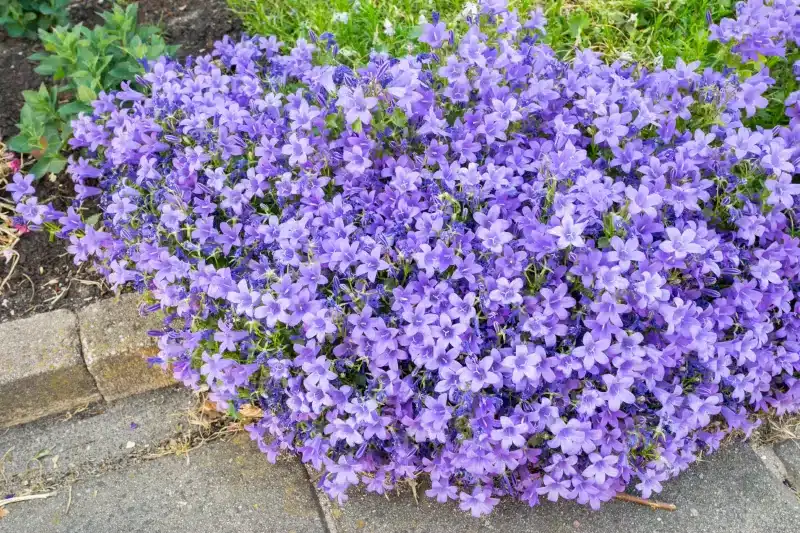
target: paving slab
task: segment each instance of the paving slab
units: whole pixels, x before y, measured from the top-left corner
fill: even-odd
[[[92,473],[150,449],[154,449],[158,444],[187,429],[189,425],[188,413],[195,400],[190,392],[184,389],[164,389],[107,404],[100,403],[71,416],[57,415],[0,432],[0,471],[6,475],[0,478],[0,492],[13,492],[24,482],[30,487],[48,487],[67,474],[78,476]]]
[[[102,399],[92,377],[86,368],[82,357],[76,315],[68,310],[58,310],[0,324],[0,420],[0,428],[24,423],[51,414],[70,410]]]
[[[150,368],[145,359],[159,353],[155,339],[147,335],[148,330],[160,329],[161,321],[157,314],[140,317],[138,310],[139,296],[135,294],[124,294],[118,299],[101,301],[84,309],[79,312],[79,325],[84,358],[90,372],[96,380],[99,391],[108,402],[124,397],[156,389],[174,384],[174,380],[159,368]]]
[[[791,486],[800,494],[800,439],[796,440],[788,440],[774,446],[774,450],[776,454],[782,462],[786,470],[787,479]]]
[[[663,492],[653,499],[678,505],[676,512],[656,511],[635,504],[613,501],[596,511],[565,501],[554,503],[546,502],[532,509],[523,504],[502,502],[489,517],[476,519],[460,511],[455,504],[442,505],[422,497],[418,506],[409,491],[387,498],[357,492],[341,507],[334,504],[331,514],[337,533],[465,533],[491,531],[511,533],[797,533],[800,529],[800,502],[794,493],[771,475],[750,447],[743,443],[727,446],[703,462],[693,465],[676,479],[665,483]]]
[[[321,533],[325,531],[318,507],[304,469],[296,460],[280,459],[276,465],[269,464],[244,433],[228,441],[211,443],[190,454],[188,463],[185,457],[170,456],[135,465],[128,469],[117,471],[76,483],[71,490],[71,502],[67,511],[70,493],[68,488],[61,488],[56,497],[8,505],[9,515],[0,520],[0,530],[4,533],[213,533],[242,532],[279,533]]]

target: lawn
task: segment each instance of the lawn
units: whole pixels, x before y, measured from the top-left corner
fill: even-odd
[[[661,63],[671,65],[679,55],[687,61],[700,59],[706,64],[719,64],[723,51],[719,45],[708,41],[708,15],[715,21],[733,14],[734,0],[510,0],[509,4],[523,15],[533,8],[542,7],[548,19],[547,42],[561,54],[568,55],[576,46],[589,47],[602,52],[612,59],[628,57],[649,65]],[[307,36],[310,29],[317,33],[330,32],[335,35],[344,61],[357,64],[373,49],[399,54],[410,51],[420,23],[431,19],[433,12],[439,12],[444,21],[462,20],[476,9],[475,3],[457,0],[228,0],[229,5],[241,17],[250,33],[273,34],[288,42]]]

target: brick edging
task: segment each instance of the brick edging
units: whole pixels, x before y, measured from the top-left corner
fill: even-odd
[[[42,417],[78,408],[97,401],[110,401],[170,385],[175,382],[159,369],[147,367],[146,358],[158,352],[155,340],[147,335],[147,330],[159,328],[160,322],[156,316],[141,318],[138,313],[138,294],[127,294],[115,299],[103,300],[78,311],[56,310],[0,324],[0,428],[26,423]]]

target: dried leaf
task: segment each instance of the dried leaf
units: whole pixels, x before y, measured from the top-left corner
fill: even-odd
[[[43,156],[47,149],[48,143],[47,139],[43,135],[40,139],[40,149],[35,149],[31,151],[31,154],[34,158],[39,159]]]
[[[250,404],[243,404],[239,409],[239,414],[246,418],[258,419],[263,418],[264,414],[262,409],[258,407],[254,406]]]
[[[157,356],[160,352],[160,348],[156,347],[158,346],[152,346],[154,347],[149,347],[142,350],[141,353],[142,357],[153,357]]]
[[[9,514],[9,511],[4,507],[0,507],[0,519],[1,519]]]
[[[37,452],[37,454],[32,458],[35,460],[39,460],[43,459],[52,455],[51,451],[48,449],[42,449]]]
[[[205,400],[202,405],[200,410],[203,417],[208,420],[215,420],[223,415],[219,412],[215,403],[209,400]]]

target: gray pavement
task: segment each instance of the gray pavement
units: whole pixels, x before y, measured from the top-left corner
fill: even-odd
[[[457,509],[456,505],[441,505],[422,497],[418,506],[408,490],[386,497],[353,492],[350,501],[341,507],[317,493],[301,463],[288,457],[271,466],[243,433],[208,442],[184,456],[173,453],[186,438],[197,446],[197,433],[208,430],[198,428],[188,413],[192,398],[182,390],[166,389],[102,405],[67,418],[61,415],[0,431],[0,497],[10,493],[57,491],[54,497],[8,505],[9,516],[0,519],[0,533],[114,533],[118,532],[179,533],[273,532],[386,533],[463,533],[488,531],[554,533],[566,532],[609,533],[800,533],[800,500],[790,486],[800,454],[800,444],[791,441],[768,451],[786,464],[783,468],[767,468],[763,459],[746,444],[733,444],[669,482],[656,500],[677,504],[677,512],[655,511],[631,503],[611,502],[598,512],[567,502],[545,503],[533,509],[506,500],[487,518],[475,519]]]
[[[174,455],[157,460],[136,464],[127,469],[114,471],[76,483],[71,490],[72,501],[68,512],[69,488],[60,489],[57,496],[48,499],[20,503],[11,507],[9,515],[0,521],[0,532],[71,533],[156,533],[253,532],[278,533],[325,532],[324,527],[303,467],[296,461],[283,460],[272,466],[252,450],[245,435],[241,434],[229,441],[204,446],[190,455],[190,461]]]
[[[678,508],[676,512],[654,511],[642,506],[618,501],[610,502],[597,511],[566,501],[554,503],[546,502],[532,509],[521,503],[503,502],[487,518],[475,519],[459,510],[455,504],[442,505],[424,498],[416,505],[409,491],[389,499],[365,494],[353,497],[342,507],[332,512],[338,533],[461,533],[491,531],[503,532],[586,533],[800,533],[800,501],[792,491],[769,473],[753,450],[744,443],[727,447],[665,484],[663,493],[652,496],[654,500],[675,504]]]
[[[115,467],[147,451],[190,429],[189,410],[195,402],[188,390],[172,388],[132,397],[118,402],[93,404],[84,411],[56,415],[27,424],[0,431],[0,457],[6,459],[0,463],[6,476],[17,476],[46,487],[68,475],[75,477]],[[21,479],[5,490],[17,489]],[[0,491],[4,487],[0,477]]]
[[[775,453],[781,461],[786,470],[786,476],[787,480],[796,490],[800,491],[800,440],[792,440],[790,441],[785,441],[775,446]]]

